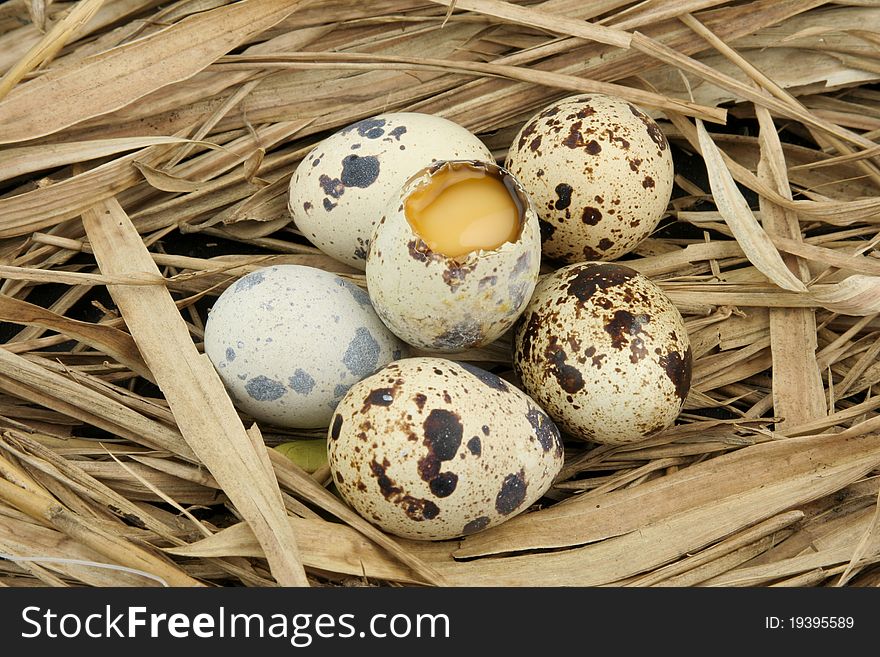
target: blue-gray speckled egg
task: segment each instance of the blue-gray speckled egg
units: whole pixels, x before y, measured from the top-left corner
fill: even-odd
[[[326,427],[338,402],[352,385],[404,354],[405,346],[384,326],[375,313],[366,292],[335,274],[307,266],[281,265],[257,270],[240,279],[225,290],[211,309],[205,329],[205,352],[218,372],[237,407],[259,421],[282,427],[311,428]]]

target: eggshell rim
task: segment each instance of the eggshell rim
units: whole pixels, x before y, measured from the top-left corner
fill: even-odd
[[[447,263],[451,262],[460,267],[496,254],[503,256],[506,251],[515,248],[523,242],[523,235],[529,222],[533,221],[532,216],[537,217],[535,208],[523,185],[510,171],[495,162],[477,160],[463,159],[461,160],[439,160],[421,169],[407,179],[398,196],[398,201],[403,201],[417,188],[420,181],[425,178],[429,179],[443,167],[450,164],[467,164],[476,168],[482,168],[499,176],[507,189],[511,188],[505,183],[509,180],[518,197],[521,212],[519,233],[515,241],[507,241],[493,249],[481,249],[469,252],[464,258],[448,256],[432,250],[414,228],[406,215],[405,210],[403,214],[407,228],[415,241],[414,250]]]

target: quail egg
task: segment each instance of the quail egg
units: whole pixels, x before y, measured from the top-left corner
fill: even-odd
[[[581,439],[602,443],[632,443],[674,424],[689,391],[692,360],[687,331],[679,311],[652,281],[630,268],[616,263],[589,262],[565,266],[541,280],[516,329],[514,339],[514,368],[526,390],[566,432]]]
[[[453,159],[491,159],[491,152],[477,137],[458,124],[434,115],[404,112],[384,114],[363,120],[346,127],[318,144],[297,168],[291,179],[289,191],[289,209],[296,227],[316,246],[328,255],[363,271],[372,232],[390,197],[395,194],[412,174],[435,161]]]
[[[415,174],[387,206],[374,233],[366,268],[367,286],[377,314],[396,335],[411,345],[434,352],[451,353],[490,343],[511,328],[528,301],[537,282],[541,256],[538,219],[523,188],[515,178],[495,163],[474,161],[441,161]]]
[[[219,374],[237,407],[257,420],[283,427],[322,428],[327,426],[337,403],[351,385],[404,354],[405,347],[382,323],[373,310],[367,293],[352,283],[332,273],[306,266],[282,265],[256,270],[241,278],[224,291],[211,309],[205,328],[205,352]]]
[[[670,200],[673,183],[673,161],[666,138],[654,120],[634,105],[622,99],[606,95],[591,94],[566,98],[545,108],[522,127],[509,150],[505,165],[523,184],[534,202],[541,220],[543,251],[546,256],[569,263],[591,260],[613,260],[631,251],[656,228]]]
[[[563,465],[563,449],[558,430],[550,418],[522,391],[486,370],[440,358],[420,357],[398,360],[352,387],[338,406],[328,431],[329,466],[339,493],[357,512],[384,530],[405,538],[440,540],[474,533],[498,524],[526,510],[546,492]]]

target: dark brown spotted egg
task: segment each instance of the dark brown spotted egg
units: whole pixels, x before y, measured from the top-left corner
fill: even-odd
[[[673,161],[665,136],[654,120],[633,104],[619,98],[598,94],[568,97],[545,108],[522,127],[510,148],[505,165],[523,183],[534,202],[540,217],[543,252],[549,257],[571,263],[589,260],[612,260],[632,250],[656,228],[670,200],[673,183]]]
[[[511,175],[493,162],[455,161],[438,163],[415,174],[390,201],[375,231],[367,262],[366,277],[370,296],[377,314],[395,335],[411,345],[433,352],[454,353],[491,343],[511,328],[527,304],[537,282],[540,268],[541,250],[538,217],[521,184]],[[515,237],[494,248],[478,250],[452,258],[432,249],[409,221],[406,210],[408,200],[439,176],[460,168],[487,172],[502,181],[517,206],[519,226]]]
[[[328,432],[329,462],[334,482],[342,497],[363,517],[388,532],[405,538],[439,540],[471,534],[498,524],[526,510],[546,492],[563,465],[563,449],[558,430],[550,418],[525,393],[486,370],[440,358],[418,357],[395,361],[372,376],[354,385],[337,407]]]
[[[616,263],[587,262],[564,267],[541,280],[514,333],[514,367],[525,389],[565,431],[584,440],[616,444],[637,442],[673,424],[688,394],[691,377],[691,353],[688,336],[680,312],[652,281],[630,268]]]
[[[412,174],[435,161],[450,159],[491,159],[491,152],[477,137],[458,124],[437,116],[419,113],[387,113],[360,121],[348,126],[320,142],[298,166],[291,179],[289,190],[289,210],[296,226],[316,246],[329,256],[361,270],[365,269],[371,234],[387,203]]]

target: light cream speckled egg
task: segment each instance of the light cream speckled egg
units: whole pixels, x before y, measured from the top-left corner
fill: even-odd
[[[514,367],[525,389],[563,429],[577,438],[602,443],[629,443],[639,441],[673,424],[687,396],[691,378],[691,353],[688,336],[680,312],[652,281],[628,267],[614,263],[589,262],[566,266],[541,280],[515,331]]]
[[[470,534],[498,524],[526,510],[546,492],[563,465],[563,447],[555,424],[526,394],[490,372],[469,365],[438,358],[417,357],[396,361],[351,388],[338,406],[328,432],[329,462],[334,482],[343,498],[362,516],[388,532],[407,538],[438,540]]]
[[[388,201],[415,172],[438,160],[459,159],[491,159],[491,152],[477,137],[458,124],[437,116],[419,113],[389,113],[366,119],[346,127],[319,143],[297,168],[291,179],[289,190],[289,210],[297,227],[314,245],[333,258],[363,270],[372,232]]]
[[[337,403],[353,384],[405,353],[405,347],[382,323],[373,311],[367,293],[339,276],[315,268],[293,265],[281,265],[256,270],[238,280],[223,292],[211,309],[205,329],[205,352],[217,370],[236,406],[259,421],[279,426],[303,428],[327,427]]]
[[[566,98],[547,107],[527,122],[519,132],[509,150],[505,165],[523,184],[534,202],[540,218],[544,255],[569,263],[596,260],[612,260],[632,250],[656,228],[670,200],[673,183],[673,161],[666,138],[656,123],[640,109],[623,99],[599,94],[590,94]]]
[[[437,163],[415,175],[389,204],[375,231],[367,262],[367,286],[377,314],[396,335],[408,343],[423,349],[443,353],[452,353],[489,344],[511,328],[528,302],[537,282],[541,258],[538,218],[521,185],[505,170],[493,163],[481,162]],[[455,259],[433,252],[411,226],[404,210],[406,198],[446,167],[461,165],[484,169],[502,178],[522,211],[520,235],[514,242],[506,242],[492,250],[479,250]]]

